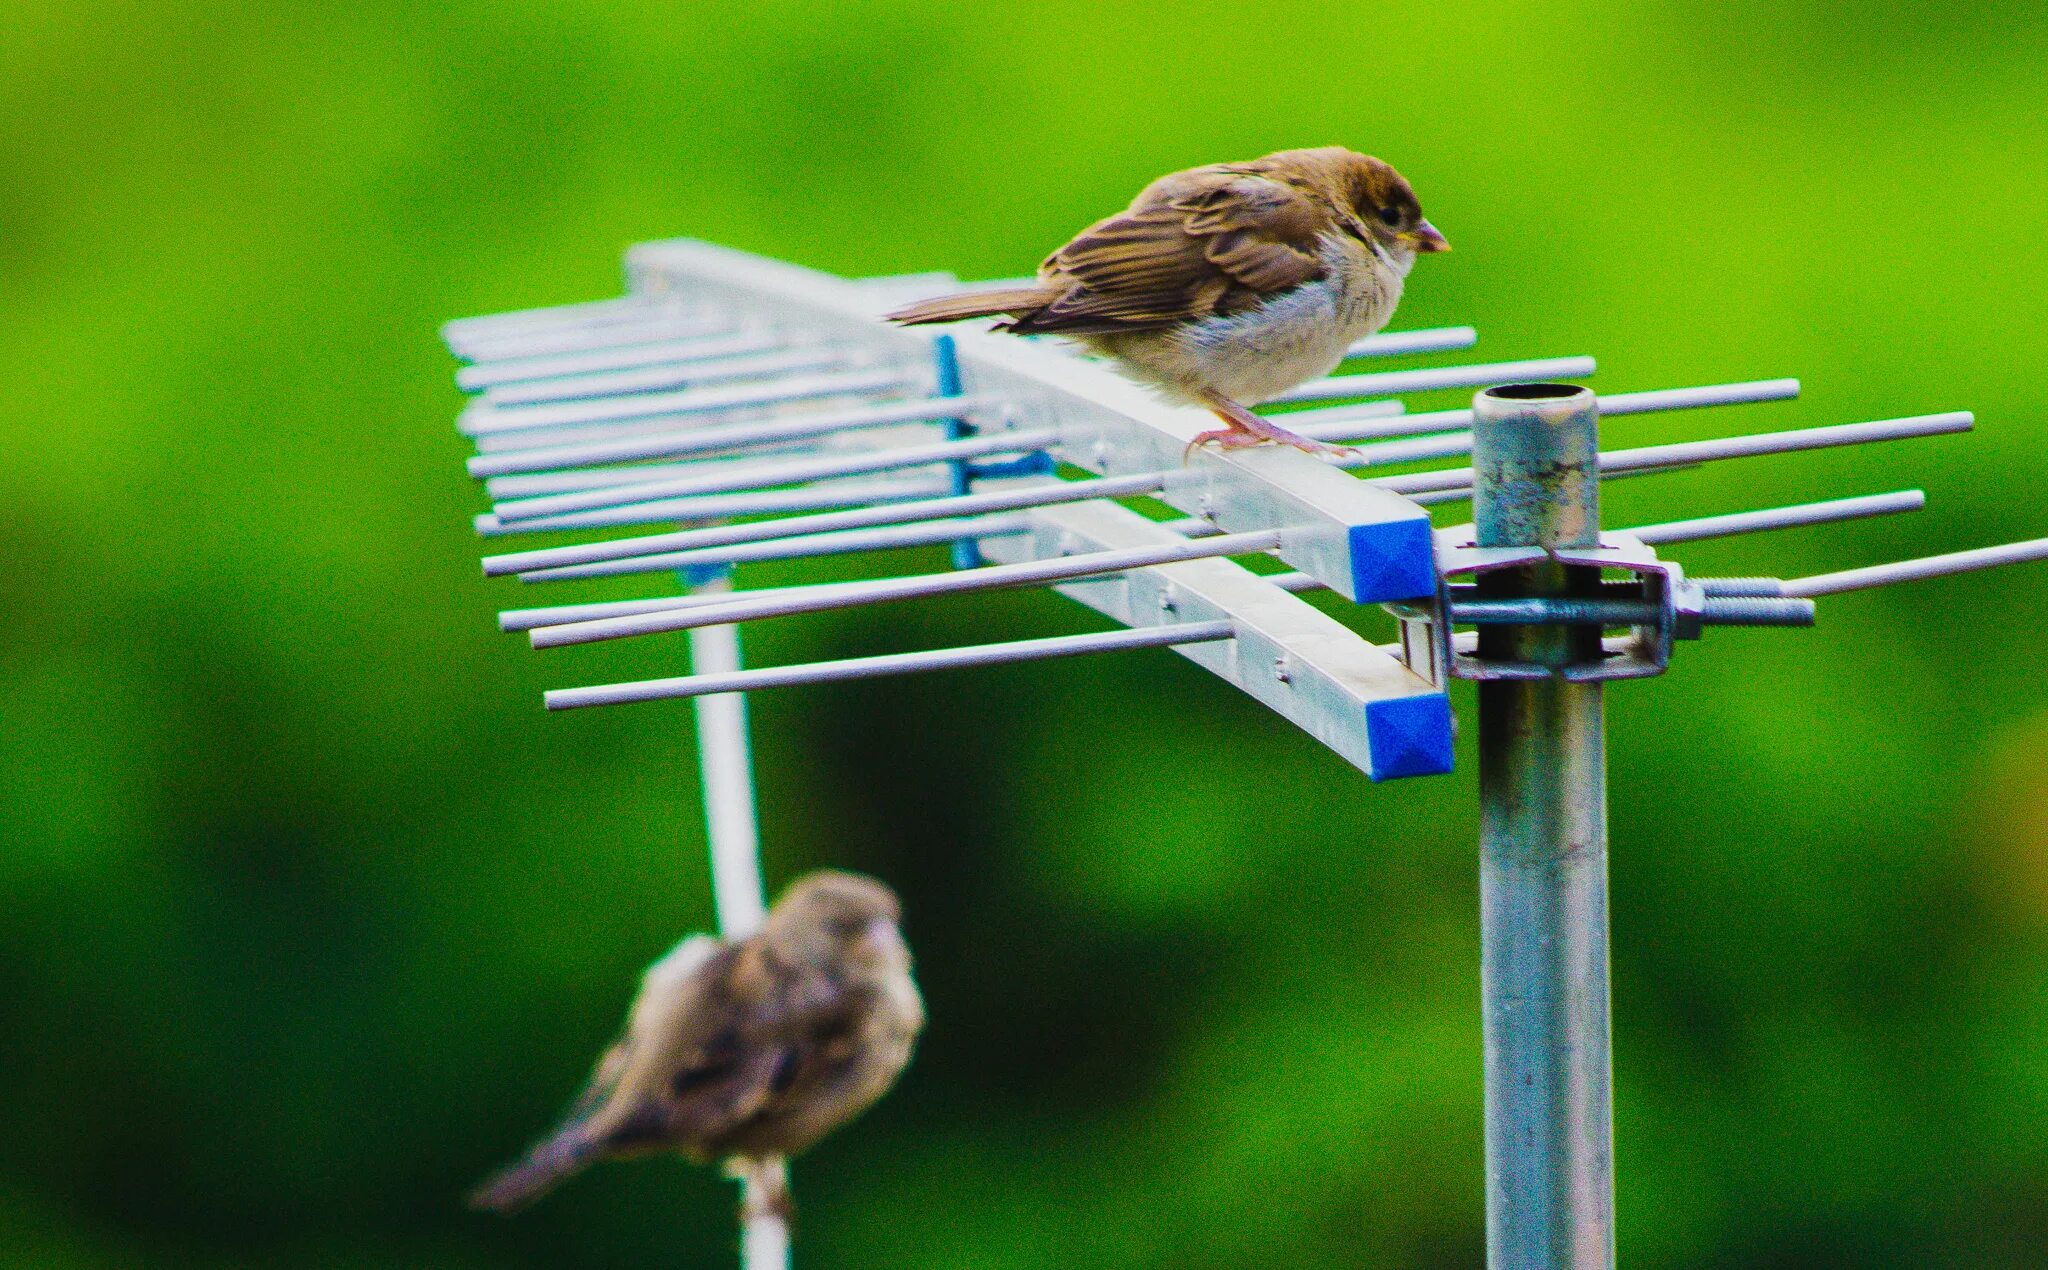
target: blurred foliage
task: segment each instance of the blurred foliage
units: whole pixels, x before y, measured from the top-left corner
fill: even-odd
[[[1925,514],[1688,548],[1700,570],[1792,574],[2041,534],[2040,423],[2027,384],[2048,355],[2043,11],[1988,3],[1140,4],[213,4],[0,0],[0,362],[5,375],[0,693],[0,1260],[26,1267],[730,1265],[730,1188],[673,1162],[605,1169],[513,1223],[465,1214],[461,1189],[540,1130],[616,1022],[639,966],[710,916],[686,707],[541,714],[541,687],[675,671],[677,642],[536,656],[489,625],[518,589],[477,579],[441,319],[612,294],[624,245],[687,233],[845,273],[1010,274],[1168,168],[1343,141],[1398,163],[1458,250],[1421,264],[1399,325],[1476,322],[1493,357],[1596,352],[1605,391],[1796,373],[1802,403],[1612,424],[1628,442],[1974,407],[1977,435],[1737,464],[1612,487],[1611,524],[1922,484]],[[805,1266],[1478,1266],[1483,1254],[1472,771],[1380,788],[1168,652],[764,696],[755,709],[771,876],[829,861],[879,872],[905,892],[934,1025],[902,1089],[798,1166]],[[2048,572],[2036,567],[1832,600],[1816,632],[1723,632],[1685,651],[1677,674],[1611,693],[1620,1245],[1633,1268],[2018,1266],[2048,1257],[2048,691],[2022,644],[2048,620]],[[762,662],[1077,629],[1087,619],[1055,596],[1024,594],[761,626],[750,638]]]

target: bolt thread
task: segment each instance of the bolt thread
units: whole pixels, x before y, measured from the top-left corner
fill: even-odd
[[[1815,612],[1813,602],[1805,599],[1744,596],[1709,596],[1702,607],[1701,620],[1706,625],[1755,626],[1810,626],[1814,624]]]

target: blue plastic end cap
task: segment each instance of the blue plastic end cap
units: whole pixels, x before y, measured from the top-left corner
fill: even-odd
[[[678,571],[678,576],[685,586],[691,589],[732,576],[735,568],[730,564],[711,564],[709,565],[689,565]]]
[[[1447,694],[1432,693],[1423,695],[1370,701],[1365,706],[1370,763],[1369,776],[1375,782],[1397,778],[1450,773],[1453,769],[1453,719]]]
[[[1430,521],[1425,517],[1351,525],[1349,529],[1349,544],[1355,602],[1366,603],[1416,599],[1435,596],[1437,586],[1433,534]]]

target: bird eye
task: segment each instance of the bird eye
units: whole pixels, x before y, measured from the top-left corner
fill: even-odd
[[[1391,228],[1398,227],[1403,219],[1403,215],[1400,209],[1392,206],[1379,208],[1377,215],[1381,222]]]

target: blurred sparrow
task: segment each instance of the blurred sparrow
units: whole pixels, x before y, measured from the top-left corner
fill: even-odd
[[[1297,436],[1247,409],[1336,368],[1348,346],[1387,324],[1417,254],[1449,250],[1447,241],[1424,217],[1408,182],[1386,163],[1339,146],[1278,152],[1250,162],[1212,165],[1166,175],[1147,186],[1125,211],[1090,226],[1044,261],[1037,286],[932,298],[888,315],[894,321],[913,325],[999,315],[1011,319],[997,328],[1019,334],[1048,333],[1074,337],[1180,401],[1208,408],[1229,426],[1198,435],[1189,448],[1213,441],[1226,450],[1276,440],[1314,453],[1332,448]]]
[[[790,885],[754,936],[731,943],[700,935],[685,940],[647,970],[622,1038],[606,1053],[560,1128],[470,1196],[473,1206],[500,1211],[516,1209],[594,1161],[674,1150],[697,1162],[726,1159],[730,1171],[765,1183],[768,1211],[787,1214],[780,1158],[801,1151],[875,1102],[905,1068],[925,1017],[899,928],[899,903],[880,882],[850,873],[821,870]]]

